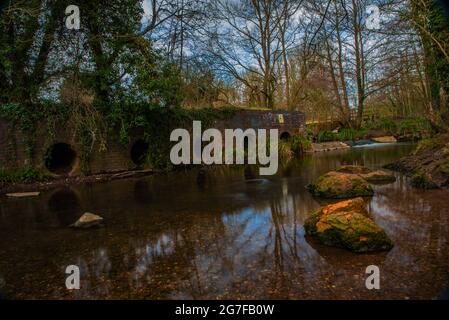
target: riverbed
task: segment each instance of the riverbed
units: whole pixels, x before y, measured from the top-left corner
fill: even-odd
[[[398,174],[396,183],[375,186],[375,196],[366,199],[366,205],[373,218],[389,235],[396,246],[389,252],[369,254],[355,254],[341,249],[322,246],[305,236],[303,225],[310,211],[320,206],[320,202],[308,193],[305,186],[316,177],[343,164],[359,164],[377,168],[400,158],[416,148],[411,144],[374,145],[309,155],[283,166],[277,176],[246,180],[243,168],[220,167],[208,170],[202,175],[196,170],[159,174],[149,177],[85,184],[45,191],[37,198],[16,199],[0,198],[0,296],[17,299],[439,299],[448,298],[449,261],[449,190],[420,190],[410,187],[405,176]],[[106,227],[92,230],[74,230],[67,227],[86,211],[104,216]],[[69,265],[78,265],[82,273],[80,290],[67,290],[65,269]],[[366,269],[371,264],[380,268],[380,290],[368,290],[365,285]]]

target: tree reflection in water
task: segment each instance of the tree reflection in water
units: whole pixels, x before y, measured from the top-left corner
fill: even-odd
[[[277,298],[302,299],[313,298],[344,299],[399,298],[437,298],[447,284],[449,265],[448,239],[449,231],[447,191],[420,191],[410,188],[402,176],[393,184],[375,186],[376,195],[366,201],[369,211],[394,241],[395,247],[388,253],[358,255],[341,249],[322,246],[305,237],[303,225],[308,213],[320,205],[305,189],[305,185],[320,174],[333,169],[345,161],[378,167],[410,151],[411,147],[394,147],[356,149],[318,154],[287,164],[277,176],[245,181],[243,168],[211,168],[200,188],[197,183],[198,172],[192,171],[171,173],[138,180],[132,179],[72,188],[76,201],[55,202],[58,192],[45,193],[38,199],[0,201],[0,271],[4,280],[3,291],[9,296],[19,298],[138,298],[156,299]],[[84,209],[104,216],[106,228],[86,231],[75,231],[65,227],[66,222],[81,214]],[[71,263],[81,267],[81,290],[65,291],[65,267]],[[365,268],[373,263],[381,268],[381,291],[370,291],[365,288]]]

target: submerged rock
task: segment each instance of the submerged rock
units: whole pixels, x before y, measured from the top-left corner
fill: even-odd
[[[371,219],[368,216],[363,199],[361,197],[340,202],[323,207],[314,211],[307,220],[304,225],[306,233],[325,245],[341,247],[348,249],[355,252],[366,252],[390,250],[393,246],[391,241],[383,230]]]
[[[99,227],[103,226],[103,220],[104,220],[101,216],[86,212],[73,224],[69,226],[75,228],[80,228],[85,229],[95,227]]]
[[[356,197],[361,196],[372,196],[374,192],[370,184],[359,175],[355,174],[338,172],[332,171],[321,176],[312,183],[307,186],[307,189],[315,196],[319,197],[339,199]]]

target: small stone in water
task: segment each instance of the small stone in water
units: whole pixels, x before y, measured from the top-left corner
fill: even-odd
[[[22,197],[26,197],[39,196],[40,192],[23,192],[19,193],[11,193],[5,194],[9,197],[15,197],[19,198]]]
[[[103,225],[103,220],[104,220],[101,216],[86,212],[73,224],[69,226],[75,228],[85,228],[98,227]]]

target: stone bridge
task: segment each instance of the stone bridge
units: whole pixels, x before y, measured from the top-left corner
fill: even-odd
[[[32,133],[34,142],[31,150],[28,142],[30,138],[29,134],[19,130],[6,120],[0,118],[0,170],[10,171],[31,166],[55,176],[75,176],[82,173],[80,157],[82,146],[76,141],[71,130],[63,127],[57,128],[56,133],[49,137],[46,125],[39,125],[36,131]],[[127,147],[120,143],[114,138],[108,137],[106,151],[99,151],[98,145],[94,147],[88,158],[89,174],[111,173],[139,169],[150,169],[143,164],[143,160],[148,151],[149,145],[143,139],[141,134],[136,133],[132,135]],[[220,130],[241,128],[242,129],[279,129],[280,139],[288,139],[291,135],[303,134],[305,127],[305,117],[303,113],[299,112],[276,111],[270,110],[238,110],[230,119],[216,121],[212,126]]]

